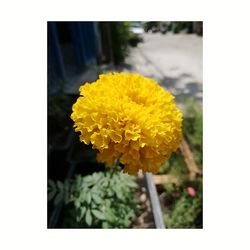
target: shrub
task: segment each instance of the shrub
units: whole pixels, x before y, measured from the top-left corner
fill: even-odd
[[[193,151],[196,163],[201,167],[202,167],[202,159],[203,151],[202,142],[203,120],[202,111],[200,105],[192,98],[186,101],[185,109],[186,109],[184,116],[183,125],[184,135],[187,140],[188,141],[192,151]]]
[[[180,197],[176,202],[171,212],[164,214],[164,219],[165,223],[168,228],[201,228],[202,226],[202,193],[201,188],[199,182],[195,184],[199,186],[195,189],[196,193],[194,197],[192,197],[188,194],[187,189],[183,189],[183,187],[174,188],[173,186],[165,185],[166,190],[173,192],[174,189],[176,193],[177,192],[179,191],[181,192],[181,196]]]
[[[202,146],[203,138],[203,117],[201,108],[198,102],[191,98],[184,102],[185,109],[183,123],[183,134],[187,141],[194,155],[195,162],[202,168],[203,144]],[[181,155],[180,151],[176,151],[176,152],[172,154],[168,161],[166,161],[164,165],[160,167],[159,173],[162,174],[170,173],[178,176],[185,179],[185,177],[188,173],[187,168],[182,155]]]
[[[181,31],[187,29],[185,30],[189,33],[192,33],[193,31],[193,23],[191,22],[172,22],[172,29],[173,33],[179,33]]]
[[[122,63],[127,55],[128,55],[128,46],[130,33],[129,35],[129,23],[125,22],[111,22],[110,25],[111,36],[113,53],[114,58],[114,62],[116,65]]]
[[[129,45],[133,47],[136,47],[138,43],[142,42],[143,41],[142,37],[141,37],[136,34],[131,33],[129,39]]]
[[[59,181],[56,182],[49,180],[49,191],[48,198],[49,200],[54,199],[55,206],[62,198],[67,207],[63,223],[63,227],[74,227],[79,228],[83,227],[100,228],[124,228],[129,227],[137,212],[139,207],[137,205],[134,199],[133,192],[137,185],[134,178],[126,174],[112,170],[105,172],[99,172],[83,177],[79,175],[70,180],[67,180],[63,183]]]
[[[176,176],[178,176],[179,181],[181,182],[185,180],[187,178],[188,174],[189,173],[185,163],[183,157],[180,152],[181,151],[175,151],[171,156],[165,163],[166,164],[162,165],[159,171],[159,174],[168,174]]]
[[[190,181],[188,177],[188,171],[182,155],[178,151],[171,156],[171,158],[161,167],[160,172],[170,174],[177,176],[179,181],[177,185],[169,182],[164,185],[165,193],[165,201],[168,210],[164,215],[164,220],[167,228],[202,228],[202,177],[197,177],[195,181]],[[202,167],[202,110],[198,102],[197,102],[192,98],[184,102],[185,108],[183,123],[183,132],[184,136],[188,142],[193,153],[195,160],[200,167]]]

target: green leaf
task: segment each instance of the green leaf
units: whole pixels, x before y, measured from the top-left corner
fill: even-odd
[[[64,183],[64,187],[66,191],[67,190],[68,191],[70,187],[69,179],[68,181],[67,179]]]
[[[52,189],[51,192],[48,193],[48,199],[49,201],[52,200],[56,193],[56,190],[54,189]]]
[[[113,211],[109,209],[110,210],[107,210],[105,214],[107,216],[105,216],[107,220],[108,221],[112,223],[116,220],[116,215],[115,217],[114,211]]]
[[[79,222],[81,221],[80,215],[77,215],[76,217],[76,221]]]
[[[89,191],[86,196],[86,200],[89,205],[91,202],[91,193]]]
[[[61,181],[57,181],[57,186],[61,191],[63,188],[64,187],[62,182]]]
[[[81,176],[79,175],[77,175],[76,178],[75,183],[76,187],[80,188],[79,187],[81,186],[82,180]]]
[[[104,176],[100,173],[98,173],[96,179],[96,183],[98,183],[102,178]]]
[[[99,204],[103,201],[102,200],[99,196],[100,195],[95,194],[92,194],[92,197],[95,202],[95,203]]]
[[[104,181],[101,182],[101,184],[104,188],[109,186],[109,182],[106,178],[102,180]]]
[[[56,196],[54,200],[54,205],[57,205],[61,200],[62,202],[63,196],[63,192],[59,192]]]
[[[91,211],[96,218],[102,220],[106,219],[105,218],[104,214],[100,211],[98,210],[93,210]]]
[[[93,176],[87,176],[85,177],[84,178],[84,183],[83,181],[85,187],[86,185],[88,187],[94,184],[95,184]]]
[[[81,202],[85,201],[86,197],[86,193],[83,191],[81,191],[79,195],[79,200],[83,201]]]
[[[85,220],[87,224],[87,225],[91,226],[92,222],[92,218],[90,210],[88,209],[86,213]]]
[[[132,188],[136,188],[137,186],[138,185],[134,182],[130,180],[129,182],[128,180],[127,186]]]
[[[80,210],[80,217],[83,218],[83,216],[84,216],[86,211],[86,207],[81,207]]]
[[[80,207],[80,213],[79,214],[76,218],[77,222],[80,222],[81,220],[84,216],[86,211],[86,207]]]
[[[114,195],[114,191],[109,189],[108,188],[107,193],[108,197],[113,197]]]
[[[102,228],[110,228],[108,222],[104,221],[102,224]]]
[[[54,189],[56,187],[55,182],[49,179],[48,181],[48,185],[52,187]]]
[[[122,200],[123,199],[123,195],[121,190],[120,189],[116,189],[115,191],[116,195],[118,198],[118,199]]]
[[[79,208],[81,204],[79,200],[80,199],[76,199],[74,203],[75,207],[78,208]]]

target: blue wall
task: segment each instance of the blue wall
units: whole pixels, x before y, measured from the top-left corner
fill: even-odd
[[[72,49],[72,54],[70,50],[71,59],[70,63],[71,68],[82,71],[92,62],[97,59],[97,37],[95,33],[95,27],[93,22],[48,22],[48,85],[56,85],[56,82],[61,81],[65,81],[67,78],[68,73],[69,73],[65,63],[66,60],[64,50],[65,44]]]

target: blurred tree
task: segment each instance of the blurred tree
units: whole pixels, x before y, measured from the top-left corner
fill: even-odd
[[[144,28],[145,32],[150,32],[148,31],[156,32],[160,30],[160,22],[153,21],[151,22],[145,22],[144,24]]]
[[[128,53],[128,47],[130,35],[129,30],[129,23],[127,22],[110,22],[111,41],[112,45],[113,55],[114,62],[116,65],[123,62]]]

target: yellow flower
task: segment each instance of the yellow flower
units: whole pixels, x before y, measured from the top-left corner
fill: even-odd
[[[178,148],[182,131],[182,112],[175,106],[174,98],[169,92],[165,90],[153,80],[141,76],[137,74],[123,73],[110,73],[100,75],[98,81],[91,83],[87,83],[80,87],[80,95],[73,107],[73,111],[71,118],[74,122],[75,131],[80,131],[80,140],[86,144],[92,144],[93,149],[98,149],[97,161],[105,163],[108,167],[114,167],[116,159],[124,165],[124,172],[131,174],[136,174],[140,169],[144,172],[149,172],[156,173],[161,165],[170,157],[171,153]]]

